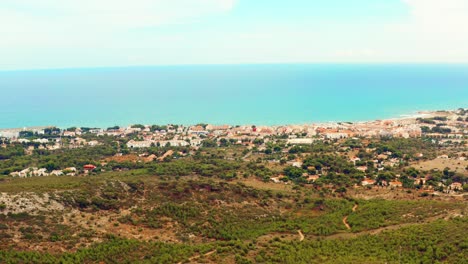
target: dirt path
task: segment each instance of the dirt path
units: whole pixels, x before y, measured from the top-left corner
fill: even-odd
[[[361,231],[356,233],[349,233],[351,232],[343,233],[339,233],[331,235],[325,237],[325,239],[329,240],[334,239],[346,239],[355,238],[361,235],[376,235],[381,233],[385,231],[397,230],[401,228],[412,226],[414,226],[431,223],[437,220],[442,219],[447,219],[449,216],[454,214],[454,211],[451,211],[444,214],[437,215],[432,217],[426,218],[424,222],[418,222],[404,223],[386,226],[370,230]]]
[[[457,216],[464,215],[458,210],[455,210],[437,215],[427,218],[422,222],[416,222],[404,223],[389,225],[373,229],[354,232],[344,231],[330,235],[324,236],[315,235],[308,233],[308,239],[323,239],[327,240],[342,239],[350,239],[358,237],[362,235],[376,235],[381,233],[385,231],[397,230],[401,228],[412,226],[416,226],[424,224],[428,224],[440,219],[447,219],[452,216]],[[303,241],[302,236],[304,236],[302,230],[297,230],[296,234],[292,232],[288,233],[271,233],[258,238],[257,240],[266,243],[275,237],[289,235],[285,241],[297,241],[297,235],[299,235],[299,241]],[[357,210],[359,206],[355,205],[353,208],[353,212]],[[347,217],[343,218],[343,223],[347,223]]]
[[[206,253],[202,255],[197,255],[193,256],[188,259],[188,262],[191,262],[202,257],[202,256],[204,257],[209,256],[215,253],[216,253],[217,250],[213,250],[211,251]],[[183,262],[179,262],[178,264],[183,264]]]
[[[247,158],[253,153],[251,152],[247,153],[243,158],[242,156],[242,160],[247,161]]]
[[[298,230],[299,238],[300,236],[299,241],[302,242],[303,241],[305,237],[304,236],[304,235],[301,230]]]
[[[351,228],[348,222],[347,223],[348,216],[347,216],[345,217],[344,217],[342,221],[343,221],[343,223],[349,231]],[[352,212],[355,212],[357,210],[358,206],[358,204],[355,204],[352,209]]]
[[[347,220],[348,216],[347,216],[345,217],[344,217],[342,221],[343,221],[343,223],[349,231],[351,228],[349,224],[348,225]]]

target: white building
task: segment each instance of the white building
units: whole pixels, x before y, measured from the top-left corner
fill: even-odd
[[[292,139],[288,139],[287,143],[293,145],[301,145],[312,144],[315,140],[311,138],[290,138]]]
[[[131,140],[127,143],[127,147],[132,148],[147,148],[151,147],[152,143],[155,143],[152,141],[137,141]]]
[[[163,147],[168,145],[172,147],[182,147],[190,145],[189,143],[183,140],[169,140],[165,141],[159,141],[159,146]]]
[[[32,141],[38,143],[42,144],[46,144],[50,141],[47,139],[43,138],[41,139],[36,139]]]
[[[18,138],[19,136],[19,132],[17,131],[13,131],[3,130],[5,131],[0,131],[0,137],[7,138]]]
[[[49,174],[51,175],[58,176],[62,176],[63,174],[64,173],[60,170],[54,170]]]

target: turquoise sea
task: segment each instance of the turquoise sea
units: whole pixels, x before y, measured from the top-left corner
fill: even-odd
[[[113,125],[125,125],[137,123],[152,124],[164,124],[168,123],[191,124],[202,122],[217,124],[255,124],[259,125],[296,124],[329,121],[352,121],[390,118],[423,110],[454,109],[468,106],[468,65],[378,65],[350,64],[343,65],[323,64],[297,64],[293,65],[222,65],[200,66],[172,66],[47,70],[11,71],[0,72],[0,128],[51,125],[62,127],[77,126],[105,127]]]

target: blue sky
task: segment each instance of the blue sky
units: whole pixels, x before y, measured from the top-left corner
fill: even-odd
[[[463,0],[289,0],[81,0],[1,0],[0,5],[0,70],[25,69],[147,65],[204,64],[261,63],[459,63],[468,63],[468,1]]]

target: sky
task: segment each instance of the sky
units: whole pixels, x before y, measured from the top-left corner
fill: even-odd
[[[0,70],[150,65],[274,63],[468,63],[468,0],[236,0],[0,0]]]

